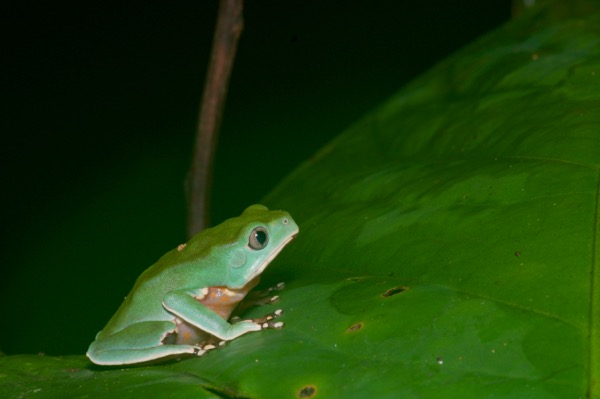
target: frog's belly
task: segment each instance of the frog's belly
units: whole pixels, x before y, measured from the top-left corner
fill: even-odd
[[[251,283],[241,289],[237,290],[222,286],[209,287],[203,291],[201,296],[194,298],[199,302],[213,311],[227,321],[235,308],[253,286],[257,283],[258,279],[254,279]],[[167,344],[188,345],[201,345],[210,344],[218,341],[215,337],[182,319],[175,316],[174,321],[177,327],[176,333],[166,337],[163,343]]]
[[[181,345],[203,345],[208,344],[212,336],[206,332],[178,318],[176,318],[175,323],[177,327],[176,334],[170,337],[172,342],[167,342],[172,344]]]

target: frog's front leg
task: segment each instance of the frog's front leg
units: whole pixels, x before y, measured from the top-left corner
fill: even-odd
[[[229,341],[249,332],[261,330],[263,328],[261,324],[250,321],[242,321],[235,324],[231,324],[217,313],[198,301],[200,300],[187,290],[179,290],[167,293],[163,299],[163,306],[166,310],[199,329],[200,329],[225,341]]]

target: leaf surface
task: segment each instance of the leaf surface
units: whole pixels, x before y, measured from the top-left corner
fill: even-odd
[[[289,210],[300,226],[300,235],[265,272],[267,282],[287,281],[279,303],[249,312],[251,318],[282,307],[286,326],[282,331],[265,331],[244,336],[203,357],[166,365],[121,370],[92,367],[83,358],[0,357],[0,389],[16,397],[45,397],[67,392],[74,398],[92,392],[94,397],[129,396],[151,391],[153,397],[282,397],[529,398],[599,397],[599,347],[600,277],[598,271],[598,231],[600,144],[600,15],[591,2],[585,11],[556,19],[552,8],[538,9],[484,37],[429,71],[330,143],[277,187],[264,201],[269,207]]]

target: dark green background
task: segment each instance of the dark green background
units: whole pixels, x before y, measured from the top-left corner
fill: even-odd
[[[0,348],[9,354],[44,352],[50,354],[82,353],[125,296],[138,274],[169,249],[185,239],[183,180],[187,169],[216,11],[216,2],[197,2],[168,7],[129,2],[112,5],[103,3],[94,8],[51,3],[3,6],[3,36],[2,111],[2,244],[0,290],[1,313]],[[213,196],[213,221],[236,215],[248,204],[259,201],[279,180],[331,138],[434,63],[509,18],[509,1],[432,1],[357,3],[348,4],[293,1],[248,1],[245,10],[246,23],[232,79],[217,158]]]

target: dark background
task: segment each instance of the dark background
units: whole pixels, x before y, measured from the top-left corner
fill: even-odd
[[[8,354],[44,352],[51,355],[83,353],[127,293],[136,277],[162,254],[185,240],[185,207],[183,184],[190,158],[197,115],[218,3],[206,1],[159,5],[124,0],[118,4],[9,3],[1,6],[3,60],[1,78],[2,184],[0,276],[0,349]],[[509,19],[510,1],[449,1],[445,0],[354,2],[263,1],[245,3],[245,24],[231,83],[217,155],[211,215],[215,223],[238,214],[248,205],[259,201],[276,183],[337,134],[400,89],[402,85],[448,55]]]

